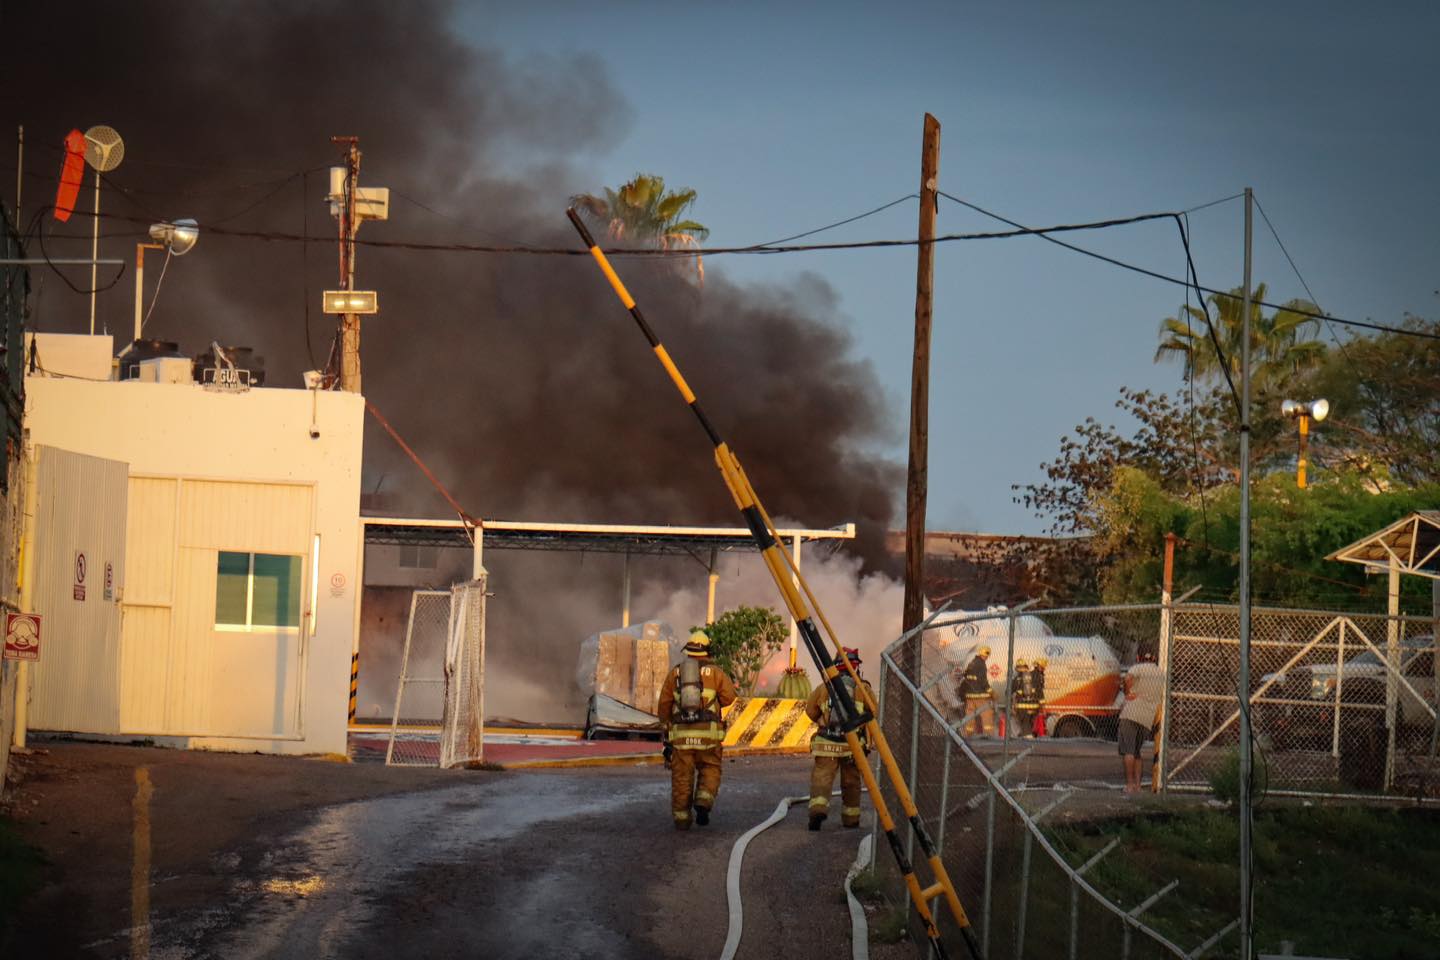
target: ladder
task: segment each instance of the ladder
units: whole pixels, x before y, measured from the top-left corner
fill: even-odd
[[[840,718],[853,757],[873,801],[876,814],[903,877],[935,957],[947,957],[930,904],[943,896],[973,958],[980,960],[981,950],[940,856],[920,818],[901,771],[878,724],[878,707],[856,674],[808,584],[787,551],[780,548],[777,530],[735,455],[703,411],[695,395],[605,255],[573,207],[566,214],[612,288],[645,337],[657,359],[713,444],[715,461],[814,662],[824,678],[835,715]],[[897,834],[895,822],[866,756],[859,732],[866,731],[935,881],[923,888]],[[864,704],[857,705],[839,677],[842,669],[850,674]],[[817,617],[837,655],[831,656],[815,622]]]

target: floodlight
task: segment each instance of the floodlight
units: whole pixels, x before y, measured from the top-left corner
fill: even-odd
[[[378,295],[376,291],[340,290],[338,291],[324,291],[322,311],[329,314],[374,314],[378,312]]]
[[[1303,402],[1287,399],[1281,402],[1281,412],[1284,417],[1298,421],[1299,431],[1299,453],[1297,461],[1297,486],[1302,489],[1307,488],[1307,445],[1310,421],[1321,422],[1328,416],[1330,405],[1327,399],[1319,399]]]
[[[1328,415],[1330,407],[1328,400],[1324,399],[1302,402],[1287,399],[1281,402],[1281,414],[1287,418],[1296,419],[1303,416],[1313,420],[1318,423],[1324,420]]]
[[[197,243],[199,230],[197,221],[187,218],[169,222],[162,222],[151,225],[149,235],[154,241],[166,248],[169,253],[175,256],[181,256],[189,252]]]

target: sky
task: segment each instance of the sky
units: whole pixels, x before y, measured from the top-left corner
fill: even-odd
[[[1440,93],[1432,65],[1440,11],[1420,3],[1145,4],[743,3],[701,5],[551,2],[522,5],[463,4],[456,14],[463,36],[522,65],[577,54],[591,58],[628,104],[628,117],[593,153],[571,158],[597,191],[648,171],[700,194],[692,214],[711,229],[709,247],[770,241],[853,216],[917,191],[923,113],[942,123],[939,189],[1031,226],[1071,223],[1194,208],[1251,188],[1320,304],[1334,316],[1387,323],[1440,313],[1435,169]],[[1178,389],[1179,365],[1153,363],[1159,323],[1182,304],[1182,289],[1084,258],[1034,238],[940,244],[935,257],[928,527],[1038,534],[1046,525],[1013,500],[1012,484],[1037,481],[1062,436],[1088,415],[1113,423],[1119,387]],[[877,373],[894,426],[887,450],[904,462],[917,268],[914,248],[710,258],[706,269],[747,283],[781,282],[812,272],[838,292],[837,315]],[[1243,278],[1243,205],[1233,199],[1190,215],[1196,268],[1205,286],[1230,289]],[[1161,221],[1068,237],[1073,242],[1174,277],[1184,268],[1174,223]],[[1256,211],[1253,275],[1278,303],[1306,293]],[[844,241],[914,237],[918,225],[914,200],[809,240]],[[994,223],[942,199],[936,228],[942,233],[995,229]]]

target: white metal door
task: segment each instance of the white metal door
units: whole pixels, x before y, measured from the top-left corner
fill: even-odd
[[[41,656],[32,666],[30,728],[106,734],[120,733],[120,605],[124,583],[129,464],[40,445],[38,449],[33,606],[43,618]]]

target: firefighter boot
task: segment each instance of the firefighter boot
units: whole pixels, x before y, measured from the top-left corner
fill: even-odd
[[[808,824],[809,831],[820,831],[821,825],[827,817],[826,813],[822,812],[812,812],[809,817]]]
[[[698,826],[708,826],[710,821],[710,808],[699,806],[694,806],[695,822]]]

